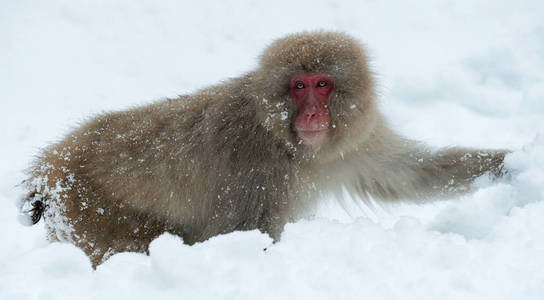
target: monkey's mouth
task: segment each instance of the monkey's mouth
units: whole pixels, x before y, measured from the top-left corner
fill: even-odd
[[[322,141],[322,140],[326,135],[328,130],[326,129],[323,129],[319,130],[299,130],[298,133],[299,137],[303,140],[303,142],[308,144],[313,145],[317,144]]]

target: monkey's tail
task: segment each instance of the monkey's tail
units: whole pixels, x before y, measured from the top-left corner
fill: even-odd
[[[46,207],[45,203],[46,197],[43,195],[35,191],[34,191],[22,197],[18,200],[19,213],[18,218],[21,224],[27,226],[31,226],[39,222],[42,217]]]

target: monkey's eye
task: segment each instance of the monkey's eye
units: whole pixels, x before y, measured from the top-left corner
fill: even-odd
[[[328,85],[328,83],[324,80],[322,80],[318,82],[318,86],[320,87],[324,87]]]
[[[295,84],[295,88],[298,89],[303,89],[305,87],[303,83],[302,82],[298,82]]]

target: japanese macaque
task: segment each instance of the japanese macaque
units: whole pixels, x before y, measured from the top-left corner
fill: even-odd
[[[20,202],[22,215],[28,217],[29,223],[36,223],[43,217],[50,240],[73,242],[88,255],[94,268],[114,253],[126,251],[146,252],[151,241],[160,234],[168,232],[181,236],[186,244],[201,242],[213,236],[239,230],[259,230],[278,240],[285,224],[308,214],[322,194],[327,193],[341,198],[346,191],[357,198],[390,201],[408,200],[421,202],[430,199],[449,197],[470,191],[472,181],[486,173],[495,178],[504,175],[503,160],[508,151],[459,148],[431,150],[422,144],[399,136],[386,123],[377,108],[374,83],[364,50],[356,40],[345,34],[329,32],[307,32],[287,36],[272,43],[261,56],[258,68],[242,76],[176,99],[169,99],[133,109],[103,114],[90,119],[59,142],[45,148],[28,171],[29,178],[22,185],[29,191]]]

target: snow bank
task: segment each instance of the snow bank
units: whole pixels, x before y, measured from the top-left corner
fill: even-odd
[[[544,72],[544,29],[541,24],[543,1],[420,1],[376,2],[280,1],[267,2],[239,1],[201,1],[197,4],[174,1],[6,1],[0,3],[0,130],[3,144],[0,148],[0,201],[6,204],[0,212],[0,299],[115,299],[127,297],[134,299],[365,299],[540,299],[544,293]],[[513,149],[506,162],[512,173],[498,184],[481,177],[478,192],[461,198],[419,206],[403,204],[371,210],[353,203],[347,213],[331,199],[326,199],[315,218],[287,225],[280,243],[272,244],[269,237],[256,231],[231,233],[188,247],[177,236],[164,235],[152,242],[149,256],[125,252],[114,256],[93,272],[85,255],[72,245],[46,242],[43,226],[25,227],[18,224],[15,203],[23,171],[39,148],[62,136],[68,129],[88,115],[188,92],[248,70],[255,66],[257,55],[271,39],[296,31],[320,28],[346,31],[363,41],[369,48],[379,85],[381,107],[393,126],[406,135],[439,146],[454,145]]]

